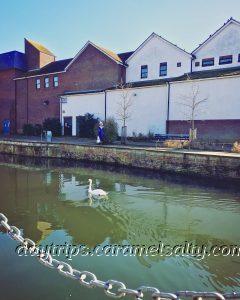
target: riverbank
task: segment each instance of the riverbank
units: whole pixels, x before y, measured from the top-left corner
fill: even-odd
[[[216,152],[192,150],[157,148],[150,145],[145,147],[135,146],[108,145],[100,146],[94,144],[84,143],[80,144],[68,142],[55,142],[49,143],[38,141],[34,141],[0,140],[0,153],[33,157],[56,158],[103,163],[129,167],[135,167],[141,169],[147,169],[165,172],[172,172],[192,176],[210,177],[217,179],[240,180],[240,155],[238,154],[223,152]]]

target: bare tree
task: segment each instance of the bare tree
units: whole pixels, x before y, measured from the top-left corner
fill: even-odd
[[[120,120],[124,123],[123,124],[121,132],[121,143],[125,144],[126,143],[127,133],[127,127],[126,125],[128,120],[131,118],[132,114],[131,109],[133,105],[133,100],[132,96],[133,96],[131,89],[132,86],[131,83],[124,84],[122,82],[117,86],[120,91],[120,96],[121,100],[116,104],[118,104],[118,108],[116,112],[116,114],[119,120]]]
[[[209,97],[204,97],[202,98],[200,94],[199,86],[195,84],[192,84],[190,90],[189,94],[182,95],[179,97],[181,101],[177,103],[182,106],[184,108],[183,115],[184,113],[186,119],[190,122],[191,126],[190,131],[190,141],[196,139],[196,134],[195,121],[198,116],[203,113],[202,106],[203,108],[203,104],[207,102],[208,98]],[[187,77],[187,82],[192,80],[191,79],[188,74]]]

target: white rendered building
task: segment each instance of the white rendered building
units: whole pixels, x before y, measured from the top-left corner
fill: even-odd
[[[127,95],[131,98],[131,118],[127,121],[128,135],[141,133],[146,134],[150,131],[155,134],[176,133],[189,133],[189,113],[187,108],[186,101],[191,101],[193,92],[197,91],[196,96],[197,100],[205,99],[195,117],[199,137],[209,137],[217,139],[236,139],[240,137],[240,97],[239,93],[240,81],[240,23],[233,19],[229,19],[226,23],[190,54],[154,33],[149,36],[126,60],[126,82],[130,84]],[[112,116],[118,119],[119,104],[122,100],[122,90],[114,87],[99,91],[78,91],[64,94],[61,103],[61,120],[63,125],[65,116],[72,117],[72,135],[79,135],[77,121],[79,117],[89,112],[104,121],[108,117]],[[122,123],[118,120],[120,128]]]

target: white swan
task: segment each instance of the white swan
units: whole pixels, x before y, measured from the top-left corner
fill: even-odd
[[[92,179],[88,179],[89,183],[89,185],[88,192],[90,196],[97,197],[107,197],[107,195],[108,193],[101,189],[96,189],[92,190]]]

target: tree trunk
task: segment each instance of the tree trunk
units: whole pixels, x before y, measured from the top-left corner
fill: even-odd
[[[121,144],[126,144],[127,140],[127,126],[122,126],[121,131]]]

